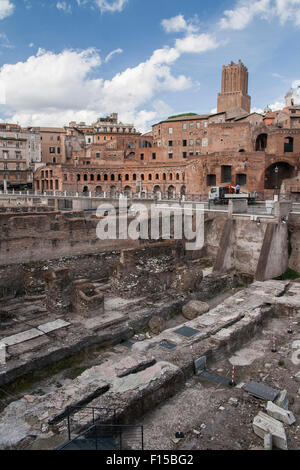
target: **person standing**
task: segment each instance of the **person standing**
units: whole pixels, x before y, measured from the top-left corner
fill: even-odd
[[[239,194],[240,192],[240,187],[238,184],[236,187],[236,194]]]

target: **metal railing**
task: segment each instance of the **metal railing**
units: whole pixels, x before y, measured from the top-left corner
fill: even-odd
[[[100,425],[96,424],[87,429],[73,439],[59,446],[56,450],[101,450],[99,451],[108,450],[144,450],[144,435],[143,426],[139,425]]]
[[[79,406],[69,406],[64,414],[58,416],[50,421],[49,424],[53,424],[65,418],[67,422],[68,438],[70,440],[72,439],[72,435],[76,432],[74,429],[81,431],[84,427],[97,425],[97,422],[116,424],[116,409],[110,408],[99,407]]]

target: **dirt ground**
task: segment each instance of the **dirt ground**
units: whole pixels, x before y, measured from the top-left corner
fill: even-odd
[[[195,376],[188,382],[182,392],[173,397],[154,410],[148,413],[139,423],[144,425],[145,449],[161,450],[240,450],[263,449],[263,440],[254,434],[252,426],[253,419],[259,411],[264,411],[267,402],[249,394],[239,387],[242,383],[246,384],[253,380],[281,390],[286,389],[288,393],[289,403],[289,409],[295,414],[296,422],[292,426],[284,425],[286,431],[289,449],[300,449],[300,383],[295,380],[294,376],[300,369],[300,365],[295,365],[292,361],[292,341],[300,339],[300,324],[292,324],[293,334],[287,334],[290,322],[288,318],[273,318],[259,335],[227,360],[222,361],[209,369],[223,376],[230,377],[232,370],[232,364],[235,364],[235,376],[238,387],[230,388],[224,388],[219,385],[203,380]],[[183,431],[185,438],[176,443],[175,436],[176,431]],[[273,342],[273,335],[275,335],[277,352],[272,352]],[[237,405],[229,403],[230,397],[238,400]],[[179,419],[181,424],[179,429]]]

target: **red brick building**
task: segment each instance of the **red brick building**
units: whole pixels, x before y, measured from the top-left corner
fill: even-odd
[[[144,135],[138,134],[132,125],[125,125],[118,123],[116,114],[100,119],[91,126],[71,124],[66,130],[65,143],[65,163],[41,168],[35,174],[35,187],[38,191],[53,188],[63,191],[108,193],[115,194],[119,192],[154,194],[169,197],[178,197],[183,194],[207,194],[211,186],[229,184],[242,186],[242,190],[272,193],[281,187],[284,180],[296,177],[299,171],[300,139],[300,107],[295,105],[289,93],[286,97],[287,108],[274,114],[267,110],[264,116],[258,113],[250,113],[251,98],[248,94],[248,72],[245,66],[240,62],[223,67],[221,92],[218,96],[218,113],[203,115],[183,115],[167,119],[154,125],[151,132]]]

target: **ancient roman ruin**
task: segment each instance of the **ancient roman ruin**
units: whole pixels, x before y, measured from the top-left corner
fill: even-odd
[[[222,90],[218,98],[218,114],[206,117],[173,118],[154,126],[152,136],[139,136],[133,127],[119,127],[118,133],[128,129],[142,146],[147,172],[153,169],[152,180],[148,179],[135,192],[133,185],[125,190],[124,182],[142,181],[136,152],[125,151],[127,162],[121,173],[119,158],[123,157],[120,140],[112,140],[116,156],[113,164],[107,160],[89,168],[83,163],[89,153],[96,160],[106,145],[87,142],[90,133],[82,133],[82,156],[78,151],[78,135],[69,136],[69,164],[49,162],[36,171],[33,191],[1,191],[0,203],[0,449],[184,450],[225,449],[298,449],[300,440],[299,374],[300,365],[300,205],[297,201],[300,130],[289,125],[293,117],[283,113],[288,122],[265,123],[271,113],[261,118],[251,115],[247,68],[240,62],[223,68]],[[227,205],[217,205],[208,200],[208,189],[226,183],[244,183],[247,190],[264,193],[253,201],[247,198],[231,197]],[[197,131],[197,121],[207,143],[207,155],[193,155],[185,163],[181,147],[171,134]],[[116,236],[100,237],[100,226],[115,229]],[[284,143],[288,137],[293,139],[293,152]],[[163,183],[165,175],[173,174],[172,184]],[[172,166],[165,152],[172,145]],[[123,137],[123,148],[134,137]],[[154,153],[168,160],[155,162]],[[230,159],[233,172],[224,170]],[[202,235],[202,242],[188,247]],[[92,185],[101,185],[101,191],[93,190]],[[289,179],[295,189],[288,192]],[[269,172],[277,164],[278,173]],[[188,237],[191,226],[194,238]]]

